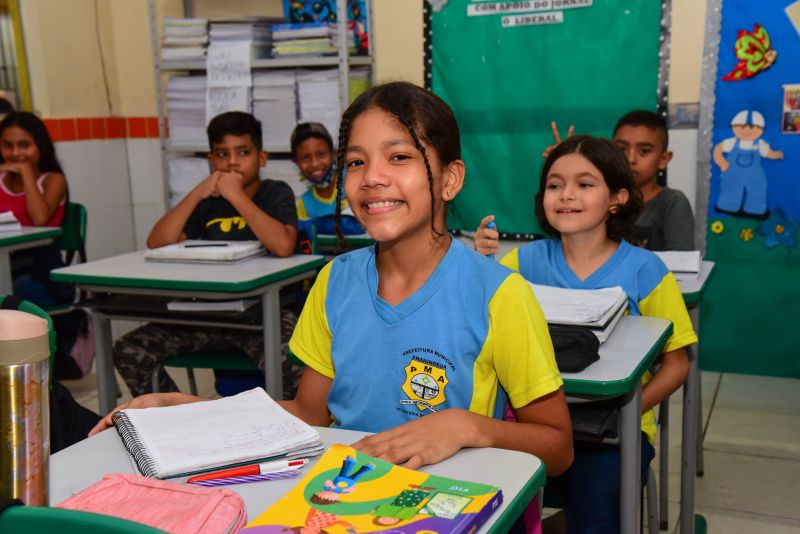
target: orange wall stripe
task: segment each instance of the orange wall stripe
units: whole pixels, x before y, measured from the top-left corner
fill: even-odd
[[[44,122],[54,142],[68,142],[94,140],[123,139],[127,138],[138,139],[158,139],[158,117],[80,117],[78,118],[46,118]]]

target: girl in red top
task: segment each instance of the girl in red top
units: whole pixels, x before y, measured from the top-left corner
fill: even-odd
[[[56,156],[53,143],[43,122],[30,112],[11,112],[0,123],[0,211],[12,211],[23,226],[61,226],[68,195],[66,179]],[[70,301],[74,295],[72,287],[67,284],[58,284],[49,281],[49,271],[64,265],[60,252],[55,246],[50,245],[17,252],[12,255],[14,294],[42,306],[49,306],[62,301]]]

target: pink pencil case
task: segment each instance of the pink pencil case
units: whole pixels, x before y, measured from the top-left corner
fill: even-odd
[[[247,516],[244,503],[239,495],[227,489],[203,487],[154,479],[132,474],[108,474],[100,481],[60,503],[56,507],[114,516],[141,523],[175,534],[211,534],[236,532],[246,524]]]

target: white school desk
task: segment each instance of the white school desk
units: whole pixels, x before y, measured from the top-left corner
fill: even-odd
[[[20,230],[8,232],[0,232],[0,294],[5,295],[11,295],[13,291],[12,273],[10,257],[13,251],[36,247],[52,243],[55,239],[61,236],[62,232],[61,228],[57,227],[24,227]]]
[[[622,318],[606,341],[600,345],[599,353],[600,359],[578,373],[562,373],[565,393],[573,400],[578,399],[595,400],[607,398],[617,398],[620,406],[620,434],[619,439],[621,455],[620,474],[620,507],[621,533],[626,534],[638,533],[640,522],[641,438],[641,382],[642,376],[662,350],[673,329],[670,321],[659,318],[626,315]]]
[[[262,321],[264,340],[266,391],[275,399],[282,398],[279,289],[289,284],[307,278],[324,265],[324,258],[313,255],[297,255],[286,258],[259,257],[232,264],[197,264],[145,261],[143,250],[104,259],[53,270],[50,277],[56,281],[74,283],[84,290],[96,293],[215,299],[240,299],[250,297],[260,297],[263,305]],[[146,316],[139,315],[133,316],[122,311],[96,310],[92,313],[97,365],[97,376],[100,413],[108,413],[115,405],[115,380],[112,358],[111,319],[147,320]],[[213,326],[219,324],[208,320],[181,321],[175,322]],[[162,315],[153,317],[160,322],[171,322]]]
[[[421,471],[447,477],[496,485],[503,490],[503,502],[482,528],[480,532],[505,533],[526,508],[536,494],[541,491],[545,481],[545,469],[541,461],[535,456],[521,452],[490,448],[462,450],[454,456],[436,465],[424,467]],[[134,473],[135,469],[116,431],[109,429],[57,453],[50,458],[49,502],[55,505],[99,480],[107,473]],[[249,521],[254,519],[296,485],[300,479],[286,479],[225,486],[239,494],[245,502]],[[318,428],[326,447],[335,443],[352,444],[362,437],[365,433],[331,428]],[[312,458],[309,468],[317,459]]]

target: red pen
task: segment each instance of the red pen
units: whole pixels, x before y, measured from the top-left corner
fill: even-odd
[[[291,460],[280,460],[238,467],[194,476],[188,479],[187,482],[192,482],[250,475],[266,474],[281,471],[294,470],[299,469],[308,463],[308,459],[295,459]]]

